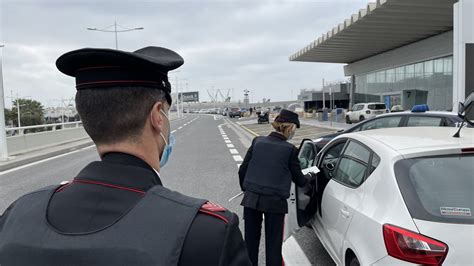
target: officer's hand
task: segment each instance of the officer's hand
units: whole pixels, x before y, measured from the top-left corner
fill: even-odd
[[[310,172],[306,175],[308,176],[308,181],[311,182],[315,181],[317,177],[317,174],[312,172]]]
[[[304,194],[310,197],[314,196],[313,195],[313,187],[312,183],[308,182],[306,186],[304,188]]]

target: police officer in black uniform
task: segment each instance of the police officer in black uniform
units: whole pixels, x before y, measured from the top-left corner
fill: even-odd
[[[173,51],[158,47],[147,47],[134,52],[105,49],[81,49],[64,54],[55,63],[62,73],[76,78],[76,105],[85,129],[95,143],[102,160],[90,163],[68,184],[44,188],[21,197],[12,204],[0,218],[0,265],[233,265],[251,265],[238,225],[237,215],[207,200],[188,197],[165,188],[161,183],[159,171],[167,162],[175,140],[171,134],[168,113],[171,103],[171,87],[166,73],[183,65],[183,58]]]
[[[271,266],[276,265],[281,266],[283,262],[282,255],[282,246],[285,215],[288,211],[287,199],[289,195],[292,181],[308,192],[312,189],[311,182],[316,176],[310,173],[306,177],[302,173],[298,158],[298,149],[286,140],[293,138],[296,128],[301,127],[297,114],[288,110],[282,110],[272,124],[275,130],[269,136],[256,137],[252,143],[239,170],[239,179],[244,195],[241,205],[244,206],[245,238],[251,261],[254,266],[258,265],[258,258],[262,221],[262,216],[265,215],[265,231],[266,265]]]

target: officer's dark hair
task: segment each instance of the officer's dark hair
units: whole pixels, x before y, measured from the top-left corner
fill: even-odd
[[[126,140],[136,141],[138,136],[142,134],[146,119],[154,104],[159,101],[166,102],[165,93],[161,90],[144,87],[110,87],[108,88],[94,88],[78,90],[75,97],[76,108],[81,119],[85,130],[96,144],[111,144],[120,142]]]

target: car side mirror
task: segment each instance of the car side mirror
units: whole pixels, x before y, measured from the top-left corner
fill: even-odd
[[[464,119],[469,125],[474,126],[474,99],[472,99],[472,101],[466,106],[464,106]],[[474,94],[470,94],[473,95],[474,95]],[[474,98],[473,96],[472,98]]]
[[[474,126],[474,92],[472,92],[466,99],[464,103],[459,103],[458,110],[458,116],[463,119],[465,123],[469,124],[470,126]],[[464,123],[462,123],[455,135],[453,137],[459,138],[458,137],[460,136],[460,132],[462,128]]]
[[[466,99],[464,103],[459,102],[458,112],[458,116],[464,119],[465,122],[472,126],[474,125],[474,92],[472,92]]]

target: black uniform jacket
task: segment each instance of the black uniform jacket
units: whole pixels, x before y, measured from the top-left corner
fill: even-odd
[[[241,203],[242,206],[265,212],[276,213],[288,213],[288,207],[287,200],[276,196],[261,195],[250,191],[245,191],[243,199]],[[298,157],[298,148],[294,147],[290,160],[289,168],[292,176],[292,180],[297,186],[302,187],[307,186],[309,182],[302,173]],[[242,191],[244,192],[243,185],[249,163],[252,158],[252,151],[255,139],[250,146],[244,159],[239,169],[239,180]],[[286,137],[276,132],[271,132],[267,138],[274,138],[281,141],[287,141]],[[268,158],[271,159],[272,154],[268,154]]]
[[[134,156],[122,153],[107,153],[101,162],[93,162],[84,168],[71,183],[60,188],[54,195],[50,202],[47,215],[50,223],[62,232],[83,232],[90,231],[108,224],[127,213],[142,197],[143,193],[154,186],[162,184],[157,172],[142,160]],[[239,219],[237,215],[227,210],[217,212],[202,207],[195,218],[186,237],[180,259],[179,265],[251,265],[238,225]],[[0,238],[3,223],[14,203],[0,216]],[[115,165],[124,165],[131,166],[129,172],[117,171]],[[156,228],[156,230],[166,230],[166,228]]]

